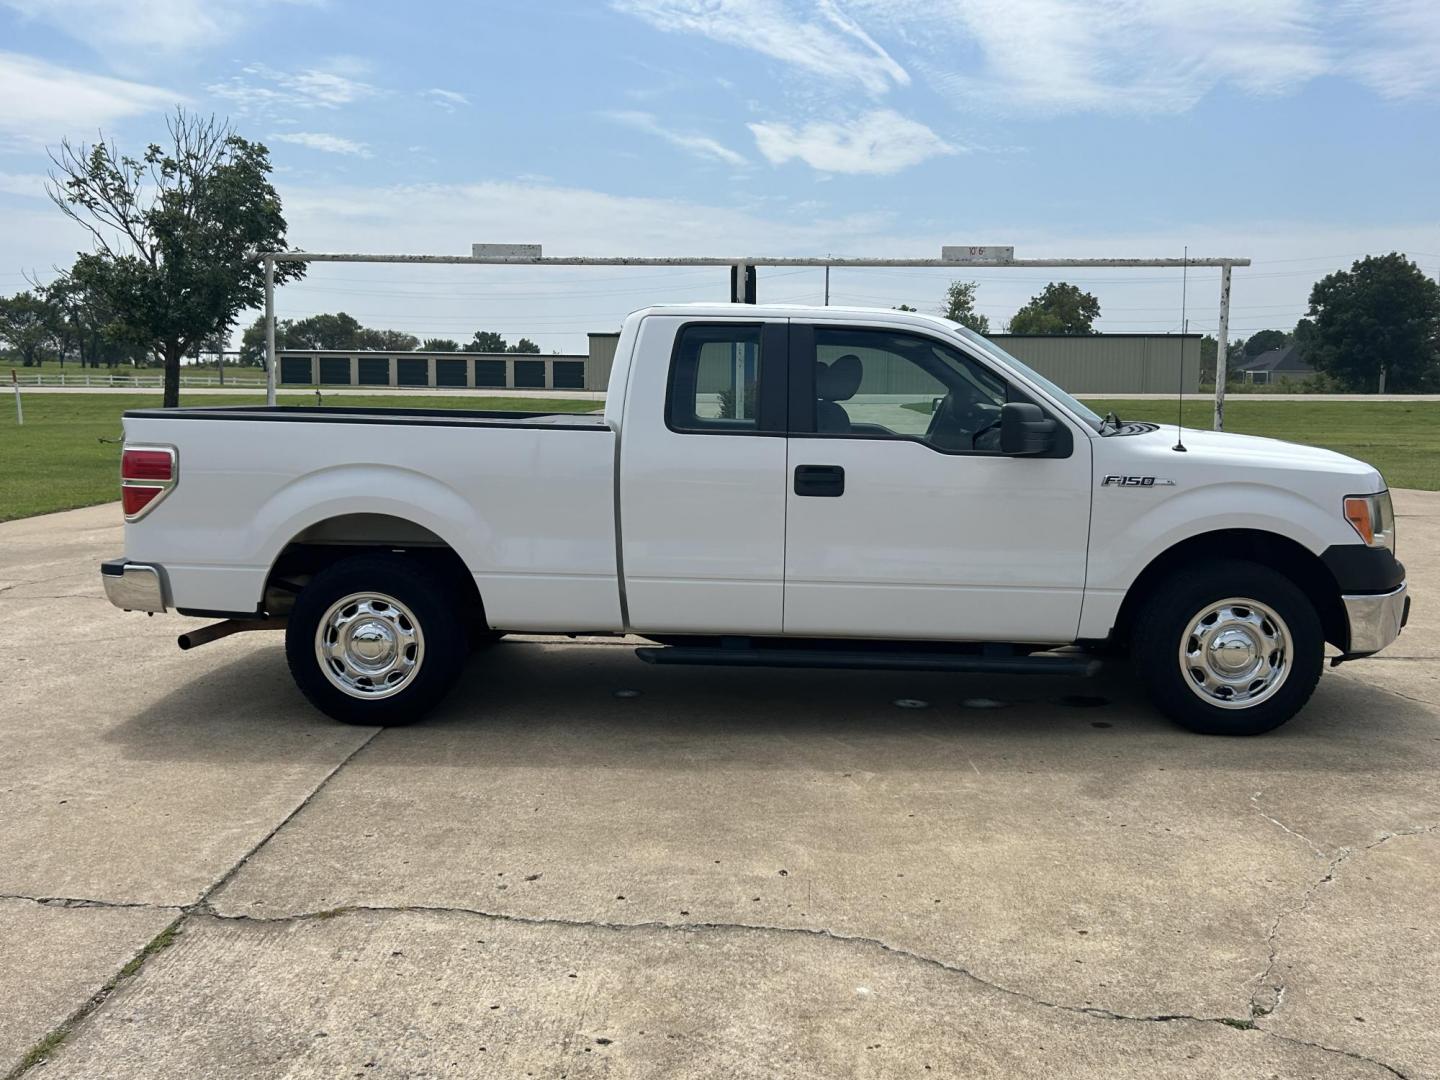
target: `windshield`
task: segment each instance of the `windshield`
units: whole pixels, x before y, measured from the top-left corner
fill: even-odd
[[[1098,431],[1102,430],[1105,420],[1052,381],[1019,360],[989,339],[957,323],[952,323],[953,330],[959,337],[973,345],[997,354],[1009,365],[1043,388]]]

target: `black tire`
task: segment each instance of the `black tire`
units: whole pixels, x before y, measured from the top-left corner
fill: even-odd
[[[1239,560],[1216,560],[1180,571],[1166,580],[1141,604],[1131,637],[1135,671],[1157,707],[1170,718],[1197,734],[1258,735],[1279,727],[1303,707],[1313,693],[1324,663],[1324,640],[1320,620],[1311,601],[1289,578],[1263,565]],[[1270,695],[1250,706],[1230,707],[1212,703],[1216,697],[1196,690],[1202,679],[1185,671],[1179,658],[1182,644],[1199,640],[1191,636],[1192,623],[1207,607],[1234,598],[1246,598],[1270,609],[1288,629],[1292,646],[1286,659],[1287,671]]]
[[[469,650],[467,628],[442,580],[413,558],[397,554],[355,556],[336,563],[315,576],[298,596],[286,628],[286,656],[294,680],[311,703],[332,718],[350,724],[396,726],[413,723],[440,702],[457,679]],[[370,692],[388,696],[358,696],[338,686],[336,680],[344,681],[344,664],[335,663],[336,676],[329,675],[317,652],[317,634],[332,605],[355,594],[371,594],[396,601],[400,607],[390,607],[390,619],[397,627],[418,627],[414,667],[396,681],[403,684],[393,691],[378,682]],[[388,607],[383,603],[368,605],[382,612]],[[396,656],[404,649],[390,648]]]

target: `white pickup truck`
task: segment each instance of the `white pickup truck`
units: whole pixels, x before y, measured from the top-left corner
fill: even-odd
[[[634,634],[650,640],[640,657],[659,663],[1086,673],[1104,656],[1128,655],[1157,706],[1185,727],[1206,733],[1255,734],[1279,726],[1310,698],[1330,642],[1341,661],[1378,652],[1397,637],[1409,611],[1388,491],[1375,468],[1336,453],[1261,438],[1188,430],[1103,418],[984,338],[944,319],[894,311],[730,305],[688,305],[642,309],[625,320],[602,416],[393,409],[214,407],[126,412],[122,476],[126,555],[101,567],[109,599],[124,609],[212,616],[226,621],[181,636],[185,648],[246,628],[284,628],[289,667],[306,697],[335,719],[369,725],[412,722],[448,692],[470,649],[507,633]]]

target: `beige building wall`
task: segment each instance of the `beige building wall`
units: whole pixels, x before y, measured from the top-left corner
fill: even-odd
[[[1041,336],[994,334],[989,336],[997,345],[1068,391],[1083,394],[1167,393],[1179,391],[1182,354],[1184,367],[1184,392],[1198,394],[1200,381],[1200,335],[1154,335],[1104,334],[1080,336]]]

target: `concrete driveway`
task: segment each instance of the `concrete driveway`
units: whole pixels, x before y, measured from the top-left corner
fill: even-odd
[[[1180,732],[1150,711],[1121,671],[1087,681],[888,674],[648,668],[620,644],[507,642],[477,659],[444,711],[420,727],[382,731],[336,725],[310,710],[291,686],[277,634],[242,635],[182,655],[172,639],[190,620],[121,614],[101,599],[95,564],[123,548],[115,506],[0,525],[0,1074],[31,1064],[30,1077],[1027,1076],[1440,1077],[1440,600],[1440,494],[1400,492],[1400,542],[1418,604],[1411,626],[1387,657],[1327,671],[1309,709],[1274,735],[1252,740],[1207,739]]]

